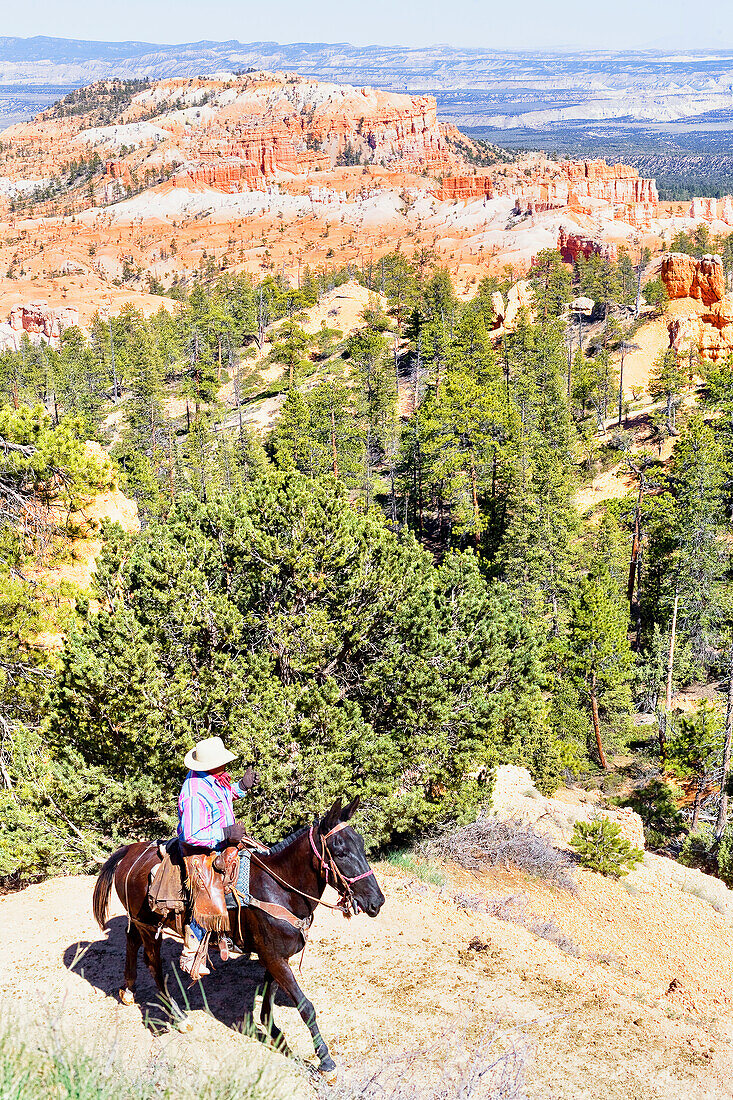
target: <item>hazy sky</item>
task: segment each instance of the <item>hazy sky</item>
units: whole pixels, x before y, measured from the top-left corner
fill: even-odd
[[[121,0],[91,4],[90,0],[2,0],[2,35],[30,37],[34,35],[101,40],[139,40],[171,43],[203,39],[274,40],[280,42],[308,41],[422,45],[437,43],[494,48],[529,49],[578,46],[589,48],[733,48],[733,1],[709,0],[697,7],[688,0],[513,0],[319,0]]]

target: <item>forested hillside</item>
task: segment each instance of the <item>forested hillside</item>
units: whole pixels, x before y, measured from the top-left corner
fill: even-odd
[[[510,287],[487,277],[463,300],[430,255],[394,252],[366,280],[371,293],[359,327],[348,335],[324,323],[312,334],[306,313],[331,286],[357,271],[305,273],[299,290],[276,278],[225,277],[200,283],[148,320],[133,310],[63,333],[61,350],[29,344],[0,356],[3,520],[1,697],[0,876],[7,884],[63,868],[88,866],[120,838],[149,837],[171,831],[183,752],[198,738],[220,733],[261,776],[244,814],[251,831],[273,840],[345,791],[363,794],[365,828],[372,845],[385,844],[475,812],[485,802],[496,763],[524,764],[545,792],[569,776],[610,774],[616,754],[633,750],[657,785],[637,793],[657,846],[681,842],[684,826],[673,774],[695,791],[695,829],[705,793],[722,764],[724,715],[708,702],[677,715],[672,694],[692,681],[727,686],[732,650],[730,535],[733,376],[729,364],[709,367],[666,351],[651,367],[648,446],[640,445],[617,372],[639,329],[636,270],[624,252],[617,264],[594,256],[571,271],[555,252],[540,253],[529,276],[535,299],[513,328],[496,333],[495,294]],[[137,501],[143,530],[131,535],[109,525],[92,592],[40,589],[39,569],[68,553],[70,517],[101,488],[114,482]],[[623,468],[629,493],[583,514],[577,491],[609,468]],[[263,434],[247,427],[250,411],[275,397],[279,412]],[[596,302],[592,320],[568,325],[567,303],[581,292]],[[67,639],[61,649],[42,648],[37,638],[52,623]],[[662,285],[652,279],[644,294],[654,309],[664,304]],[[108,450],[108,464],[84,446],[91,438]]]

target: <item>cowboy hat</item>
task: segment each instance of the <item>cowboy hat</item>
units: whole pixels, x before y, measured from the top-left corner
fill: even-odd
[[[229,751],[225,746],[221,738],[215,735],[199,742],[185,755],[184,764],[191,771],[210,771],[237,759],[237,755]]]

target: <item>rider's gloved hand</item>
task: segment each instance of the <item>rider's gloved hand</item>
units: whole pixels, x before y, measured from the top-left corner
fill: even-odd
[[[245,771],[240,781],[240,785],[246,790],[251,790],[259,781],[259,777],[252,766],[250,764]]]
[[[231,845],[239,845],[242,841],[246,834],[244,826],[236,822],[232,825],[225,827],[224,832],[224,838],[227,843]]]

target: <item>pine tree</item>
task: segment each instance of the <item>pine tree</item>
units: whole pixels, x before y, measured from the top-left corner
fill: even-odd
[[[551,249],[543,249],[537,254],[530,269],[528,277],[534,293],[534,306],[537,318],[544,321],[559,317],[572,296],[572,278],[570,269],[563,261],[559,251]]]
[[[711,780],[713,772],[720,764],[723,738],[722,734],[723,720],[718,710],[705,701],[701,701],[692,714],[681,714],[676,723],[676,729],[667,742],[667,760],[675,775],[695,781],[695,794],[690,829],[693,833],[697,829],[702,797],[706,786]]]
[[[164,369],[158,350],[145,324],[139,324],[128,342],[126,358],[129,375],[130,398],[127,407],[127,415],[131,442],[139,451],[151,454],[161,440],[161,434],[165,429],[164,390]]]
[[[572,605],[567,644],[564,661],[574,681],[585,697],[591,713],[592,727],[599,760],[603,769],[609,768],[604,746],[603,726],[614,726],[618,718],[629,711],[631,700],[629,687],[632,665],[632,658],[627,636],[626,618],[622,602],[614,591],[609,578],[602,574],[588,576],[581,581],[577,598]]]
[[[289,318],[278,328],[270,355],[271,361],[282,364],[285,370],[288,388],[292,389],[308,372],[311,364],[306,354],[312,343],[312,338],[294,318]]]
[[[669,348],[658,355],[653,364],[649,382],[649,394],[655,400],[664,400],[666,407],[665,413],[667,429],[670,433],[674,433],[676,429],[676,412],[688,383],[685,369],[674,349]]]

